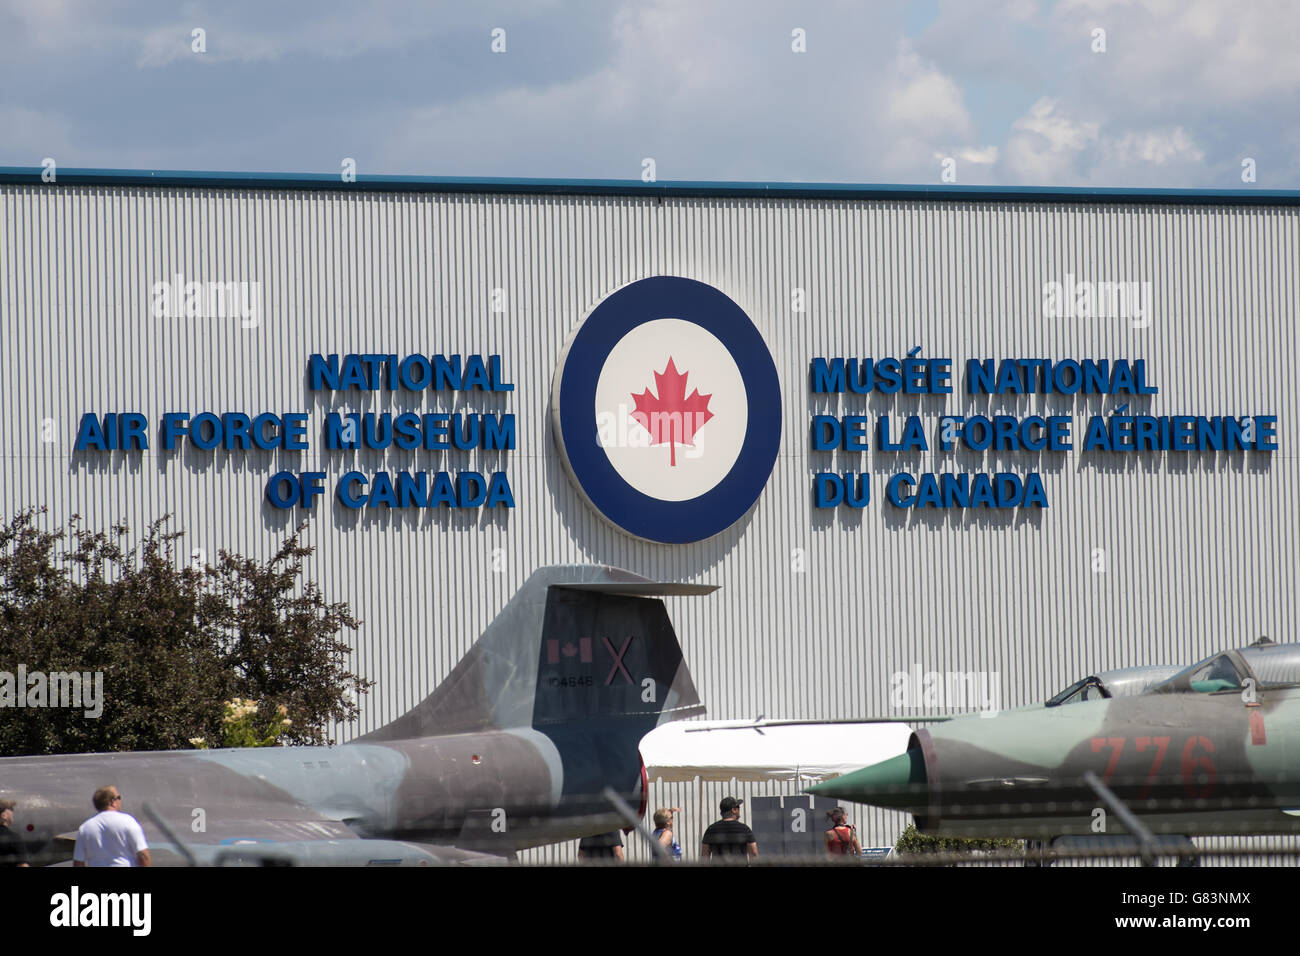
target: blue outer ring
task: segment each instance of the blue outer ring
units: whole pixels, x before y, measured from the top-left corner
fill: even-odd
[[[724,293],[702,282],[679,277],[661,276],[636,281],[611,294],[592,311],[571,341],[564,363],[559,392],[559,421],[563,446],[572,474],[594,507],[607,519],[632,535],[662,543],[690,543],[714,536],[734,524],[754,505],[768,481],[779,449],[782,417],[780,384],[773,359],[756,327],[742,309]],[[644,323],[670,317],[700,325],[724,344],[738,367],[747,391],[748,425],[742,448],[731,470],[713,489],[691,500],[671,502],[649,497],[628,484],[614,468],[599,443],[594,408],[598,377],[613,348],[628,332]]]

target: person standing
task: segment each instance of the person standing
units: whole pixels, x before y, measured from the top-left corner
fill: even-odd
[[[836,807],[826,813],[832,826],[824,834],[826,854],[830,857],[836,859],[846,855],[861,856],[861,850],[855,827],[848,823],[846,812],[842,807]]]
[[[105,786],[96,790],[93,796],[93,803],[98,813],[83,823],[78,831],[73,856],[73,867],[147,867],[151,865],[151,858],[142,828],[132,816],[121,810],[122,795],[114,786]]]
[[[726,796],[719,804],[721,819],[708,826],[702,838],[701,855],[703,859],[723,858],[732,861],[739,859],[755,859],[758,855],[756,840],[751,828],[739,821],[740,811],[743,802],[732,796]]]
[[[617,829],[606,833],[582,838],[579,843],[578,856],[580,861],[588,862],[599,861],[603,863],[618,862],[624,862],[624,850],[621,835]]]
[[[653,837],[668,853],[674,862],[680,862],[682,858],[682,849],[674,834],[674,814],[680,812],[680,808],[661,808],[655,812],[653,818],[656,828],[653,832]]]
[[[16,805],[12,800],[0,800],[0,867],[29,867],[29,858],[24,843],[12,827]]]

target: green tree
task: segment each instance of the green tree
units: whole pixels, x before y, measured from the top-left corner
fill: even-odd
[[[194,738],[222,741],[225,705],[236,697],[261,704],[253,731],[264,738],[286,714],[292,719],[279,738],[291,743],[325,743],[330,723],[355,719],[355,697],[371,685],[347,669],[349,648],[340,633],[360,626],[345,603],[328,603],[313,582],[302,582],[302,562],[313,550],[301,543],[301,525],[265,563],[220,551],[216,565],[197,568],[179,563],[177,543],[184,533],[164,530],[167,517],[154,522],[137,542],[124,524],[99,533],[84,529],[75,515],[60,532],[44,531],[36,523],[44,509],[21,512],[0,529],[0,672],[69,672],[102,673],[103,715],[89,719],[81,708],[0,708],[0,755],[183,748]]]

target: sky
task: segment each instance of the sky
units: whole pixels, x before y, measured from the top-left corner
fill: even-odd
[[[1291,0],[989,0],[894,2],[680,0],[487,2],[114,2],[0,0],[0,165],[37,167],[48,157],[62,167],[335,173],[351,158],[358,174],[636,179],[792,182],[917,183],[1300,189],[1300,4]]]

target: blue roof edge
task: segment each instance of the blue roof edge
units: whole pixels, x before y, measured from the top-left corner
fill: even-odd
[[[957,202],[1020,202],[1133,204],[1300,205],[1300,190],[1015,186],[667,181],[648,183],[636,180],[451,177],[395,175],[357,176],[354,182],[345,182],[339,174],[56,168],[54,181],[44,182],[42,167],[0,167],[0,184],[144,187],[176,187],[198,189],[277,189],[349,192],[399,192],[650,197],[751,198],[841,200],[923,200]]]

